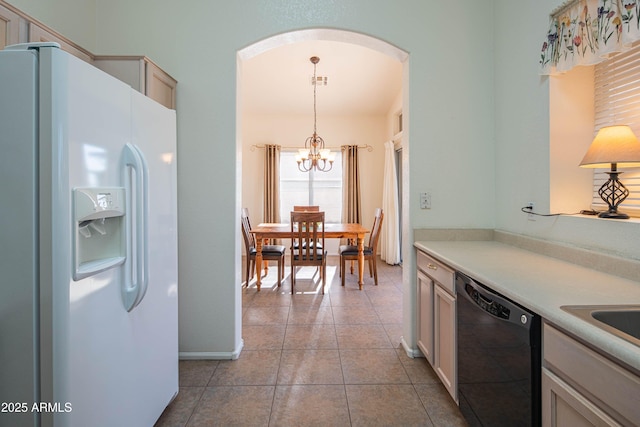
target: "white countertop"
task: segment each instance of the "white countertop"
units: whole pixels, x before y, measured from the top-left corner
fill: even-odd
[[[545,319],[622,362],[640,373],[640,348],[560,309],[564,305],[640,304],[640,282],[629,280],[535,253],[495,241],[421,241],[415,243],[415,247],[433,256],[454,269],[464,273],[535,312]]]

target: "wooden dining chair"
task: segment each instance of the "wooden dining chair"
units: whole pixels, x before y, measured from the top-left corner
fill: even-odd
[[[250,233],[251,229],[248,210],[247,208],[242,208],[241,218],[242,226],[242,232],[244,240],[246,257],[245,280],[247,287],[254,274],[256,268],[261,275],[262,266],[255,267],[255,261],[257,251],[253,234]],[[284,278],[285,254],[286,250],[285,246],[279,245],[263,245],[262,250],[262,257],[264,261],[277,261],[278,275],[277,287],[281,287],[281,282]]]
[[[374,282],[376,286],[378,285],[377,268],[376,262],[378,241],[381,227],[384,215],[382,209],[377,208],[374,217],[374,223],[371,231],[368,245],[364,247],[364,258],[368,261],[370,276],[374,276]],[[358,247],[354,245],[342,245],[339,247],[340,263],[340,273],[342,286],[345,286],[345,262],[348,260],[358,260]],[[353,269],[351,269],[351,274],[353,274]]]
[[[319,212],[321,208],[317,205],[294,205],[293,207],[293,211],[296,212]],[[324,246],[319,242],[315,242],[314,244],[320,249]],[[297,249],[297,243],[295,241],[292,243],[295,249]]]
[[[305,206],[301,205],[294,205],[293,207],[293,211],[296,212],[318,212],[321,210],[320,209],[318,205],[309,205]]]
[[[325,212],[291,212],[291,231],[293,241],[291,247],[291,281],[292,295],[294,292],[296,268],[300,266],[316,266],[319,268],[322,281],[322,294],[324,294],[326,278],[326,260],[327,254],[324,249],[324,236]],[[314,244],[318,241],[318,245]]]

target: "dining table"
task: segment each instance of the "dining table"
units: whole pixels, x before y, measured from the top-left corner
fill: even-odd
[[[325,239],[330,238],[343,238],[355,240],[358,248],[358,282],[359,288],[361,291],[363,286],[364,266],[364,241],[365,235],[371,231],[357,223],[325,223],[324,230]],[[262,266],[262,247],[266,239],[284,239],[293,237],[293,233],[290,224],[282,223],[260,223],[249,231],[255,236],[256,252],[255,266]],[[261,274],[258,272],[256,285],[259,292],[261,283]]]

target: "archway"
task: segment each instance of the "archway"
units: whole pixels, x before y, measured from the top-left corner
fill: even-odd
[[[243,119],[242,78],[243,63],[260,55],[270,50],[297,43],[311,41],[339,42],[358,46],[370,49],[399,62],[402,66],[402,130],[402,158],[404,181],[403,188],[405,192],[409,189],[408,180],[408,160],[409,156],[408,143],[408,121],[409,117],[408,104],[408,87],[409,83],[408,74],[408,53],[385,41],[364,34],[343,30],[322,28],[295,31],[277,35],[264,39],[242,49],[237,52],[236,124],[236,150],[238,162],[236,197],[236,205],[238,213],[244,200],[242,194],[243,189],[242,168],[243,130],[242,123]],[[404,194],[401,195],[402,212],[409,213],[408,197]],[[236,258],[236,272],[242,271],[242,258],[237,254]],[[236,311],[242,313],[242,298],[238,295]],[[411,241],[408,235],[408,231],[402,230],[403,242]],[[409,312],[409,317],[405,314],[405,330],[407,330],[407,320],[414,314]],[[403,287],[407,287],[408,277],[403,277]],[[236,329],[238,334],[242,333],[240,324]],[[403,220],[406,225],[410,222]],[[241,246],[236,250],[240,252]],[[409,327],[409,332],[414,328]]]

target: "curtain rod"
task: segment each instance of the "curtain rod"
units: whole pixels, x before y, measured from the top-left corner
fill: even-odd
[[[251,151],[255,151],[255,149],[263,149],[267,146],[264,144],[253,144],[250,148]],[[370,152],[374,151],[373,150],[373,147],[367,144],[365,145],[358,145],[357,148],[360,149],[365,149]],[[275,145],[280,149],[284,148],[287,149],[294,149],[296,150],[302,147],[294,147]],[[339,148],[343,151],[349,145],[344,145]],[[338,147],[327,147],[327,148],[335,150]]]

